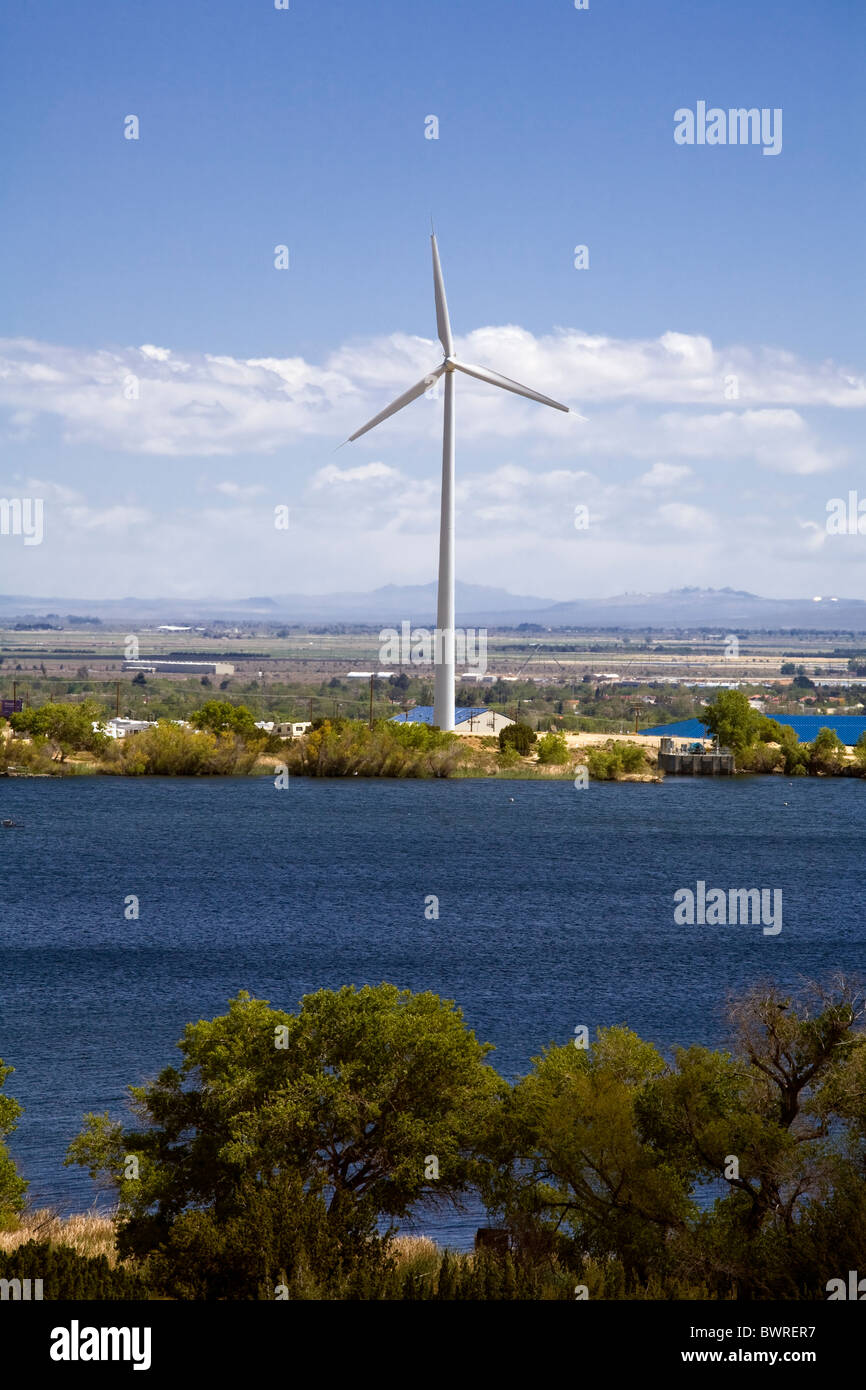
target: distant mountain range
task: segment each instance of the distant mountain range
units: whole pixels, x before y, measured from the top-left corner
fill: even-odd
[[[456,587],[457,624],[464,627],[502,627],[530,623],[545,628],[700,628],[736,630],[801,630],[866,632],[866,601],[839,597],[771,599],[729,588],[717,589],[685,588],[661,594],[627,593],[608,598],[557,602],[536,597],[515,595],[499,588],[458,583]],[[65,624],[70,616],[95,618],[106,624],[205,623],[221,620],[240,623],[252,620],[293,623],[396,625],[403,621],[428,626],[435,624],[436,584],[408,586],[387,585],[370,592],[342,592],[319,595],[291,594],[240,599],[175,599],[171,598],[92,600],[0,595],[0,622],[31,621],[49,617],[51,622]]]

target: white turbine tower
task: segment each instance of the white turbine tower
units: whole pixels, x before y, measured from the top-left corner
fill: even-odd
[[[355,432],[347,442],[352,442],[425,393],[436,379],[445,374],[442,481],[437,606],[437,635],[434,686],[434,723],[444,730],[454,729],[455,675],[455,579],[454,556],[455,532],[454,488],[455,474],[454,427],[454,373],[459,371],[486,383],[568,413],[569,408],[489,369],[462,362],[455,357],[442,273],[436,240],[431,234],[437,330],[445,355],[440,365]]]

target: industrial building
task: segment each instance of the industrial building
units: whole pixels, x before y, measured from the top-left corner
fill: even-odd
[[[457,734],[477,736],[498,734],[500,730],[513,724],[514,720],[484,707],[457,707],[454,714],[455,720],[453,732]],[[434,706],[419,706],[408,712],[393,717],[391,722],[406,723],[423,723],[431,725],[434,723]]]
[[[217,661],[181,661],[153,658],[124,661],[123,671],[140,671],[153,674],[170,674],[230,676],[234,674],[235,668],[233,664]]]

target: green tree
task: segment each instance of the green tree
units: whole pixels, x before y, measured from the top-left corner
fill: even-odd
[[[810,772],[816,775],[832,775],[838,771],[845,759],[845,745],[832,729],[825,727],[819,730],[818,734],[806,750]]]
[[[72,750],[104,751],[110,741],[106,735],[93,728],[94,723],[100,723],[105,717],[105,710],[94,701],[87,700],[76,704],[47,703],[37,708],[28,709],[12,716],[10,722],[17,732],[29,733],[34,739],[44,739],[52,745],[54,757],[62,763]]]
[[[12,1223],[23,1208],[25,1195],[28,1184],[20,1175],[4,1143],[5,1139],[13,1132],[23,1108],[11,1097],[1,1094],[6,1080],[13,1071],[13,1067],[4,1065],[0,1058],[0,1230]]]
[[[804,1227],[821,1222],[817,1211],[839,1184],[847,1188],[858,1173],[862,1184],[866,1123],[866,1038],[862,1032],[863,998],[857,986],[839,976],[828,988],[810,984],[797,999],[772,985],[755,986],[729,1005],[733,1050],[721,1053],[697,1046],[676,1051],[676,1067],[657,1081],[639,1109],[646,1139],[703,1179],[727,1182],[728,1194],[691,1228],[680,1248],[686,1263],[709,1280],[717,1296],[797,1296],[790,1287],[791,1251],[802,1243]]]
[[[285,1013],[243,992],[230,1002],[228,1015],[188,1025],[179,1044],[183,1063],[163,1070],[154,1082],[130,1089],[133,1110],[144,1126],[132,1131],[104,1116],[87,1115],[85,1128],[70,1147],[66,1162],[81,1164],[115,1190],[119,1201],[121,1250],[145,1255],[166,1242],[181,1215],[204,1211],[219,1224],[243,1213],[251,1191],[273,1190],[285,1179],[298,1179],[313,1196],[329,1191],[328,1212],[357,1213],[356,1223],[374,1216],[404,1217],[420,1199],[458,1201],[477,1173],[479,1136],[487,1133],[504,1083],[484,1060],[491,1047],[478,1042],[451,1001],[386,985],[322,991],[303,998],[298,1014]],[[138,1177],[127,1177],[127,1156],[138,1157]]]
[[[217,733],[232,733],[249,738],[255,738],[259,732],[256,728],[254,715],[246,706],[240,705],[236,706],[227,701],[214,700],[206,701],[191,718],[191,722],[199,729]]]
[[[696,1212],[688,1194],[693,1168],[645,1142],[638,1123],[637,1106],[646,1089],[666,1072],[666,1064],[655,1048],[624,1027],[599,1029],[594,1047],[552,1046],[534,1060],[534,1070],[517,1084],[506,1103],[494,1162],[488,1172],[484,1190],[492,1209],[502,1213],[523,1244],[530,1240],[527,1227],[553,1242],[558,1233],[569,1233],[577,1250],[603,1258],[618,1255],[631,1275],[645,1279],[652,1268],[665,1264],[665,1248],[672,1232],[686,1229],[687,1219]]]
[[[709,705],[702,716],[703,721],[711,734],[721,746],[729,748],[736,753],[748,747],[758,739],[765,721],[763,716],[751,707],[746,694],[737,690],[720,690],[713,703]]]
[[[772,985],[759,985],[729,1003],[730,1050],[717,1051],[699,1046],[677,1049],[671,1066],[653,1048],[624,1028],[600,1029],[593,1048],[550,1047],[509,1095],[493,1141],[484,1189],[491,1210],[502,1213],[520,1249],[533,1241],[550,1255],[566,1235],[576,1262],[595,1261],[602,1272],[602,1296],[667,1296],[723,1298],[824,1297],[825,1280],[856,1264],[858,1244],[866,1234],[866,1049],[863,991],[839,976],[827,986],[809,985],[796,997]],[[725,1190],[712,1207],[695,1203],[695,1185],[712,1183]]]

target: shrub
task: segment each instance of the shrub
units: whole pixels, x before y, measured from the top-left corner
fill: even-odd
[[[768,774],[782,768],[785,762],[785,752],[783,748],[765,743],[760,742],[738,754],[736,760],[738,769],[757,773]]]
[[[293,742],[286,750],[285,759],[291,773],[310,776],[333,777],[357,775],[371,777],[448,777],[460,766],[463,755],[458,736],[421,723],[393,723],[389,721],[375,721],[372,729],[361,721],[323,720],[319,726],[311,729],[304,738]]]
[[[162,720],[154,726],[117,741],[108,749],[105,760],[105,771],[128,775],[188,776],[211,775],[243,775],[252,770],[264,740],[249,740],[229,732],[217,734],[192,730],[168,720]]]
[[[537,749],[538,763],[561,765],[569,762],[569,750],[565,738],[560,734],[549,733],[538,740]]]
[[[532,745],[537,739],[537,734],[526,723],[516,723],[502,728],[498,734],[500,750],[504,753],[509,747],[513,748],[522,756],[528,756]]]
[[[105,1256],[85,1256],[70,1248],[32,1240],[10,1252],[0,1251],[0,1279],[42,1279],[42,1296],[44,1301],[83,1300],[132,1300],[147,1299],[149,1295],[147,1281],[141,1271],[122,1266],[112,1268]]]
[[[375,1214],[363,1205],[338,1201],[329,1208],[320,1191],[306,1191],[299,1175],[288,1173],[273,1177],[267,1185],[248,1184],[234,1212],[217,1217],[213,1211],[187,1210],[174,1220],[166,1238],[145,1262],[148,1282],[164,1296],[186,1300],[213,1300],[224,1299],[273,1301],[277,1295],[288,1300],[344,1297],[349,1278],[362,1279],[375,1287],[391,1270],[386,1240],[377,1233]]]
[[[612,740],[602,747],[593,747],[586,750],[586,760],[590,777],[596,780],[618,780],[625,776],[640,774],[648,770],[649,764],[646,750],[639,745]]]
[[[844,762],[845,746],[832,729],[826,727],[821,729],[813,742],[806,749],[807,764],[810,772],[814,775],[832,775],[838,772]]]
[[[44,737],[38,737],[27,743],[22,739],[0,739],[0,772],[15,771],[20,770],[38,774],[60,775],[62,771],[61,765],[52,756],[51,748]]]

